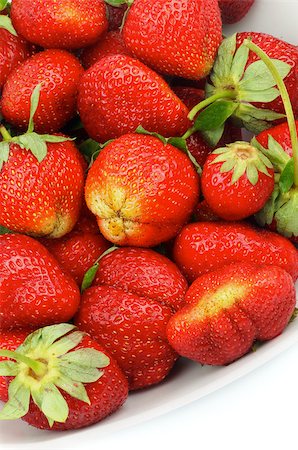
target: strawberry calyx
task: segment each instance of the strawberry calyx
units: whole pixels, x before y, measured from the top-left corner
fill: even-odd
[[[92,348],[84,348],[72,351],[82,340],[85,333],[75,330],[76,326],[69,324],[61,324],[42,328],[29,335],[23,343],[14,352],[3,349],[0,350],[0,355],[15,361],[0,361],[0,375],[14,378],[9,385],[8,391],[9,399],[0,413],[0,420],[11,420],[23,417],[28,412],[31,398],[46,417],[51,428],[55,422],[65,423],[69,414],[69,408],[60,390],[81,401],[91,404],[84,384],[97,381],[103,374],[103,369],[109,365],[110,361],[106,355]]]
[[[273,166],[269,159],[259,150],[257,148],[246,142],[238,141],[225,147],[216,149],[212,154],[214,155],[218,155],[210,164],[222,163],[220,170],[221,173],[233,172],[232,173],[231,185],[235,184],[245,173],[251,185],[256,185],[258,181],[260,172],[270,177],[273,176],[268,172],[268,168],[272,170]]]
[[[84,276],[83,279],[81,286],[81,293],[82,293],[91,286],[95,278],[99,268],[99,264],[102,259],[103,258],[114,251],[120,248],[116,246],[112,246],[100,255],[94,263],[87,271]]]
[[[41,83],[35,87],[35,88],[31,96],[30,109],[30,116],[27,132],[18,136],[12,137],[5,127],[1,124],[0,130],[3,140],[0,144],[0,171],[4,163],[8,161],[10,149],[10,144],[17,144],[22,148],[31,151],[40,164],[47,155],[47,143],[59,143],[72,140],[74,139],[65,136],[42,134],[37,134],[34,130],[34,117],[39,103],[41,87]]]

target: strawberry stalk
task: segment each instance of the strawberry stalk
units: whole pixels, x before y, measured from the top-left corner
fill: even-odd
[[[46,373],[47,369],[46,365],[40,361],[34,360],[26,356],[19,353],[4,349],[3,349],[1,350],[0,351],[0,356],[2,357],[6,357],[14,360],[20,363],[24,363],[25,364],[38,376],[42,376]]]
[[[287,89],[283,80],[275,66],[272,62],[268,55],[255,44],[249,40],[245,40],[244,44],[260,58],[268,68],[272,75],[280,92],[283,101],[288,123],[289,127],[292,145],[294,165],[294,185],[298,188],[298,139],[295,121],[295,118],[289,95]]]
[[[235,97],[235,91],[233,90],[224,90],[226,91],[219,92],[207,98],[198,104],[192,109],[188,115],[189,120],[193,120],[198,113],[200,111],[216,101],[225,98],[229,98],[234,99]]]
[[[5,142],[6,141],[10,141],[12,138],[12,137],[8,131],[4,126],[5,125],[1,125],[0,128],[0,132]]]

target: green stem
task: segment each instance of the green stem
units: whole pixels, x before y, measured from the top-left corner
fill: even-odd
[[[189,128],[182,137],[182,139],[186,139],[185,140],[187,139],[197,131],[194,126],[190,128]]]
[[[2,124],[0,127],[0,132],[5,142],[6,141],[10,141],[12,138],[12,137],[5,127]]]
[[[231,90],[223,90],[209,97],[203,101],[201,102],[192,109],[188,115],[189,120],[193,120],[197,114],[197,113],[217,100],[225,98],[235,98],[235,92]]]
[[[272,75],[280,92],[281,97],[283,101],[289,127],[292,146],[294,165],[294,185],[298,188],[298,138],[296,126],[295,118],[292,107],[290,98],[286,87],[284,82],[277,69],[271,60],[266,53],[262,50],[255,44],[249,40],[245,40],[244,44],[260,58],[268,68]]]
[[[21,362],[25,364],[32,369],[34,373],[38,376],[40,376],[44,374],[46,370],[46,365],[43,363],[39,361],[34,360],[26,356],[19,353],[4,349],[0,349],[0,355],[1,357],[5,357],[16,360],[17,362]]]

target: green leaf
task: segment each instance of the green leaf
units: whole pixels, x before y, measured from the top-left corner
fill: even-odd
[[[79,331],[75,331],[71,333],[54,342],[51,346],[51,354],[56,356],[60,356],[65,354],[69,351],[76,347],[82,340],[85,334],[84,332]]]
[[[110,359],[103,353],[94,349],[90,348],[81,349],[71,352],[70,352],[60,358],[61,361],[74,363],[82,367],[89,368],[102,368],[107,367],[110,363]]]
[[[0,0],[0,11],[3,11],[6,7],[8,3],[8,0]]]
[[[245,68],[247,64],[249,55],[249,50],[245,45],[241,45],[236,52],[233,60],[231,68],[231,72],[233,79],[234,83],[238,83],[242,77],[244,73]]]
[[[264,62],[260,60],[253,63],[248,66],[242,79],[239,84],[240,88],[246,91],[263,91],[276,86],[276,82],[273,77],[271,73]],[[284,62],[277,59],[271,59],[283,80],[288,75],[292,68],[290,65]]]
[[[30,397],[30,390],[27,386],[23,385],[20,380],[20,376],[17,376],[9,385],[8,393],[9,397],[8,402],[4,406],[0,413],[0,420],[14,420],[22,417],[27,414],[29,409]]]
[[[14,362],[10,361],[1,361],[0,364],[0,376],[16,376],[18,373],[18,364]]]
[[[195,120],[194,127],[196,131],[200,130],[200,131],[204,130],[205,131],[215,130],[221,127],[229,117],[233,114],[237,107],[237,103],[227,100],[218,100],[210,105],[198,115],[197,119]]]
[[[211,77],[212,82],[216,87],[218,83],[230,77],[231,70],[234,56],[236,51],[236,34],[234,34],[228,38],[224,39],[219,48],[216,60],[210,77]]]
[[[286,165],[281,174],[279,181],[279,185],[281,193],[285,193],[289,192],[292,187],[294,183],[294,160],[295,159],[291,158]],[[298,220],[298,214],[297,216],[297,222]]]
[[[161,135],[155,132],[150,132],[146,130],[141,126],[138,126],[136,130],[135,129],[135,133],[145,135],[149,135],[157,138],[166,145],[168,140]]]
[[[69,409],[67,403],[61,393],[54,384],[47,384],[45,389],[43,389],[42,394],[42,398],[41,409],[45,416],[53,420],[51,421],[57,422],[64,423],[67,419],[69,413]]]
[[[8,16],[2,15],[0,17],[0,28],[2,28],[6,30],[12,34],[12,35],[17,36],[18,36],[16,31],[12,24],[11,20]]]
[[[31,96],[30,105],[30,115],[28,127],[27,133],[32,133],[34,130],[34,116],[36,112],[39,102],[40,97],[41,85],[42,84],[38,84],[34,89]]]
[[[0,141],[0,171],[1,171],[3,164],[8,161],[10,149],[10,143],[6,141],[2,141],[1,143]]]
[[[76,398],[90,405],[90,400],[87,394],[87,392],[83,384],[79,382],[75,382],[68,378],[64,376],[60,376],[60,378],[55,382],[56,386],[66,392],[72,397]]]
[[[52,143],[60,143],[68,141],[74,141],[75,139],[76,138],[72,138],[64,136],[60,136],[44,134],[45,135],[39,135],[41,139],[45,142]]]
[[[99,265],[100,264],[96,263],[85,273],[81,286],[81,293],[83,293],[86,289],[90,288],[95,278],[98,271]]]
[[[224,123],[223,125],[214,130],[206,131],[201,131],[201,133],[203,137],[206,141],[212,148],[216,147],[223,135],[225,127]]]
[[[100,144],[94,140],[90,138],[80,144],[79,148],[80,152],[86,156],[87,156],[89,161],[93,157],[95,153],[100,152],[101,148]]]
[[[41,136],[33,132],[31,133],[25,134],[18,137],[19,144],[25,148],[26,149],[31,151],[34,156],[35,156],[39,163],[43,161],[47,154],[47,146]]]
[[[96,382],[102,375],[104,373],[96,368],[88,368],[66,361],[61,361],[59,365],[59,369],[62,374],[67,377],[75,381],[86,383]]]

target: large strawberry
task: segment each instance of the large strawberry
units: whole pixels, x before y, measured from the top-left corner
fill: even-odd
[[[171,0],[134,0],[126,18],[123,30],[124,42],[134,56],[158,71],[169,75],[180,76],[184,78],[197,79],[204,78],[211,70],[219,46],[222,39],[221,18],[217,0]]]
[[[85,195],[87,206],[97,217],[100,230],[107,239],[118,245],[130,245],[144,247],[154,246],[175,236],[183,225],[189,218],[198,200],[199,188],[199,179],[194,167],[186,155],[178,149],[154,136],[139,134],[127,134],[109,143],[100,153],[88,173],[85,190]]]
[[[294,310],[296,302],[296,292],[292,278],[287,272],[279,267],[269,266],[260,267],[253,264],[241,263],[228,266],[200,277],[193,283],[186,295],[186,305],[170,319],[167,330],[167,335],[171,344],[178,353],[203,364],[216,365],[222,365],[227,364],[237,359],[249,351],[255,340],[265,341],[272,339],[281,333],[288,323]]]
[[[98,422],[119,408],[126,400],[128,391],[127,382],[123,374],[115,362],[99,344],[70,324],[60,324],[40,329],[29,335],[25,341],[14,351],[0,349],[0,356],[5,356],[15,361],[0,362],[0,374],[8,377],[9,390],[8,388],[9,399],[0,413],[0,420],[9,420],[21,418],[33,426],[41,429],[64,430],[81,428]]]
[[[244,18],[254,3],[255,0],[218,0],[219,5],[221,12],[222,19],[223,23],[228,24],[232,24],[237,22]]]
[[[220,268],[224,265],[239,262],[244,262],[279,266],[291,274],[295,281],[298,277],[298,252],[294,246],[285,238],[277,234],[266,230],[258,229],[247,224],[242,223],[208,222],[192,223],[184,227],[176,239],[173,252],[174,260],[182,272],[187,278],[191,282],[201,275]]]
[[[140,62],[128,56],[122,55],[114,55],[102,59],[88,70],[84,75],[80,86],[78,102],[78,109],[85,129],[92,138],[103,143],[109,139],[118,137],[128,132],[133,132],[140,124],[149,131],[157,132],[165,136],[180,136],[188,129],[189,122],[187,118],[188,110],[185,106],[172,91],[164,80],[157,74]]]
[[[79,0],[61,0],[57,3],[52,0],[12,0],[11,16],[13,24],[18,33],[31,42],[45,48],[56,48],[75,49],[90,45],[96,42],[107,28],[108,24],[106,13],[105,5],[103,0],[84,0],[83,2]]]
[[[0,329],[37,327],[66,321],[72,318],[79,306],[80,296],[78,288],[72,278],[64,273],[54,258],[40,243],[29,237],[23,235],[8,234],[0,236],[0,249],[1,253],[0,272]]]
[[[40,83],[41,87],[40,102],[35,117],[35,127],[37,132],[54,132],[59,130],[76,114],[76,104],[79,82],[83,73],[83,69],[75,56],[63,50],[47,50],[34,55],[19,66],[9,75],[4,87],[1,102],[2,113],[5,119],[13,125],[23,130],[28,126],[30,114],[30,98],[36,86]]]
[[[119,30],[108,32],[105,36],[92,46],[85,48],[82,52],[80,56],[83,66],[87,69],[102,59],[103,57],[113,55],[120,54],[129,55],[130,53],[125,46],[122,36]]]

